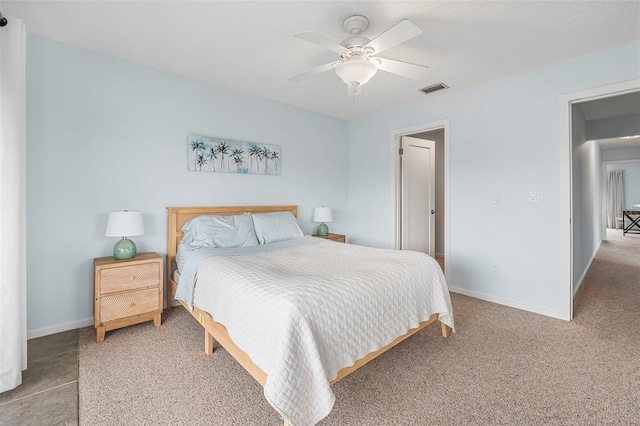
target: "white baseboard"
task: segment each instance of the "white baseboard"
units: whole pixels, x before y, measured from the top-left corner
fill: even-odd
[[[598,243],[598,245],[591,258],[587,266],[583,272],[577,283],[577,284],[573,290],[573,297],[575,298],[579,290],[580,289],[586,275],[590,268],[592,263],[596,256],[601,246],[602,240]]]
[[[567,318],[563,317],[562,313],[555,311],[513,301],[496,297],[473,291],[452,286],[448,287],[451,292],[461,294],[479,299],[506,306],[530,312],[563,320],[570,320]]]
[[[31,339],[45,336],[66,331],[85,327],[94,325],[94,317],[81,320],[40,329],[27,331],[27,339]],[[179,302],[174,300],[171,307],[180,307],[181,305]]]
[[[86,319],[63,324],[51,327],[38,329],[36,330],[31,330],[27,332],[27,339],[32,339],[70,330],[81,328],[94,325],[94,318],[92,317]]]

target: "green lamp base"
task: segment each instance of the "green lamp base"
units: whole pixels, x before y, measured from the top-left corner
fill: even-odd
[[[117,242],[114,246],[113,252],[115,259],[121,260],[133,258],[136,254],[136,247],[133,241],[126,238],[123,238]]]
[[[322,236],[327,236],[328,234],[328,227],[325,223],[321,223],[317,228],[317,235]]]

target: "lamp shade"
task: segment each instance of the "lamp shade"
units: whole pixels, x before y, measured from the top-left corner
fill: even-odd
[[[109,213],[105,235],[111,237],[126,237],[144,235],[144,230],[143,221],[141,212],[123,210],[125,211],[113,211]]]
[[[341,63],[336,68],[336,73],[347,85],[354,86],[362,85],[368,82],[377,72],[377,68],[375,64],[366,60],[357,54],[349,60]]]
[[[313,221],[316,222],[320,222],[325,223],[332,222],[332,212],[330,207],[326,207],[322,206],[324,207],[316,207],[314,210],[314,214]]]

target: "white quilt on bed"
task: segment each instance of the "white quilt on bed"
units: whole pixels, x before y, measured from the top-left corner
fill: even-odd
[[[434,259],[422,253],[370,248],[305,237],[291,247],[248,254],[219,255],[200,262],[194,293],[194,305],[212,314],[216,321],[224,325],[232,339],[268,376],[263,392],[270,404],[293,425],[312,425],[328,415],[334,405],[334,396],[329,385],[340,369],[353,365],[355,361],[386,345],[435,313],[439,313],[441,321],[453,328],[453,314],[447,285],[439,266]]]

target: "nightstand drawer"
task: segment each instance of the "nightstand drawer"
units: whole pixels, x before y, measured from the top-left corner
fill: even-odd
[[[113,268],[105,268],[100,271],[100,279],[101,283],[100,290],[101,295],[127,290],[140,289],[159,285],[160,281],[160,262],[151,263]]]
[[[160,309],[160,295],[158,287],[146,289],[126,292],[100,297],[100,322],[104,323],[115,319],[143,314],[151,312]]]

